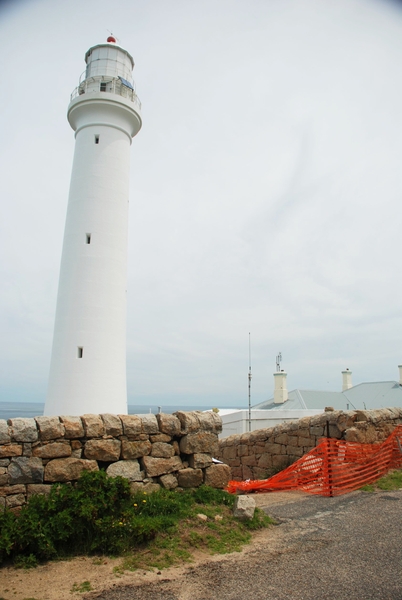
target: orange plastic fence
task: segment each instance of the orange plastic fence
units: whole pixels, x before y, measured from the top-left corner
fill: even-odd
[[[347,442],[331,438],[323,439],[316,447],[283,471],[266,480],[230,481],[226,490],[232,493],[240,492],[264,492],[284,490],[300,490],[314,494],[325,496],[338,496],[358,489],[364,485],[374,482],[392,468],[402,467],[402,425],[398,425],[390,436],[381,444],[365,444],[353,442]]]

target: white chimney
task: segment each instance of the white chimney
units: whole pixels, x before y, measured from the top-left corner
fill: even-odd
[[[399,373],[399,385],[401,385],[402,387],[402,365],[398,365]]]
[[[346,370],[342,371],[342,379],[343,377],[342,386],[342,391],[345,391],[353,387],[352,380],[352,372],[347,368]]]
[[[282,404],[288,400],[288,394],[286,382],[287,377],[287,373],[284,371],[274,372],[274,404]]]

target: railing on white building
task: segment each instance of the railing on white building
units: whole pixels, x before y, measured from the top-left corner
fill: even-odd
[[[81,81],[79,85],[74,89],[71,95],[71,101],[77,97],[86,94],[102,92],[115,94],[125,98],[133,102],[141,112],[141,103],[134,89],[123,83],[122,78],[116,77],[98,76],[100,77],[90,77]]]

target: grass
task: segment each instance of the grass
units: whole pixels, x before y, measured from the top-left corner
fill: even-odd
[[[245,544],[250,543],[252,530],[266,527],[272,524],[272,520],[257,508],[253,520],[246,522],[241,522],[233,517],[231,507],[225,505],[196,503],[188,515],[169,531],[160,534],[153,540],[142,547],[124,557],[120,566],[115,568],[114,572],[118,575],[126,571],[134,571],[138,569],[148,570],[153,569],[161,570],[171,566],[193,561],[194,552],[200,552],[210,555],[240,552]],[[202,521],[196,516],[201,513],[208,517],[208,521]],[[219,520],[214,520],[217,515]]]
[[[233,518],[233,507],[236,497],[221,490],[202,486],[198,489],[175,491],[162,489],[152,494],[141,492],[131,495],[128,481],[122,478],[109,478],[104,471],[94,472],[85,472],[75,485],[57,484],[53,486],[49,496],[33,496],[17,515],[6,509],[0,516],[0,563],[11,562],[18,567],[31,568],[44,561],[63,559],[81,555],[94,556],[93,563],[101,562],[104,555],[125,557],[118,571],[155,568],[159,570],[176,564],[191,561],[193,553],[200,551],[212,554],[239,551],[251,538],[251,531],[267,526],[272,522],[263,512],[256,509],[254,519],[244,522]],[[82,593],[89,582],[75,585],[72,591]]]
[[[402,489],[402,469],[398,469],[390,472],[389,473],[372,484],[369,484],[362,487],[361,490],[366,492],[385,491],[393,491]]]
[[[92,590],[93,589],[89,581],[85,581],[80,584],[74,583],[71,589],[71,593],[76,593],[76,592],[80,593],[84,593]]]

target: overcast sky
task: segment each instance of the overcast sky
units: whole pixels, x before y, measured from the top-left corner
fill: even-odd
[[[1,119],[0,308],[0,401],[44,401],[47,387],[62,242],[75,138],[65,116],[69,99],[85,66],[84,55],[88,47],[105,41],[110,29],[135,59],[134,79],[143,108],[143,128],[132,143],[129,239],[128,306],[128,395],[130,404],[204,404],[208,406],[247,406],[248,335],[251,331],[253,405],[272,396],[276,354],[281,350],[289,388],[341,390],[341,369],[352,369],[354,382],[398,379],[397,365],[402,362],[401,268],[402,166],[402,5],[388,0],[118,0],[17,0],[0,3],[0,41],[2,57]]]

